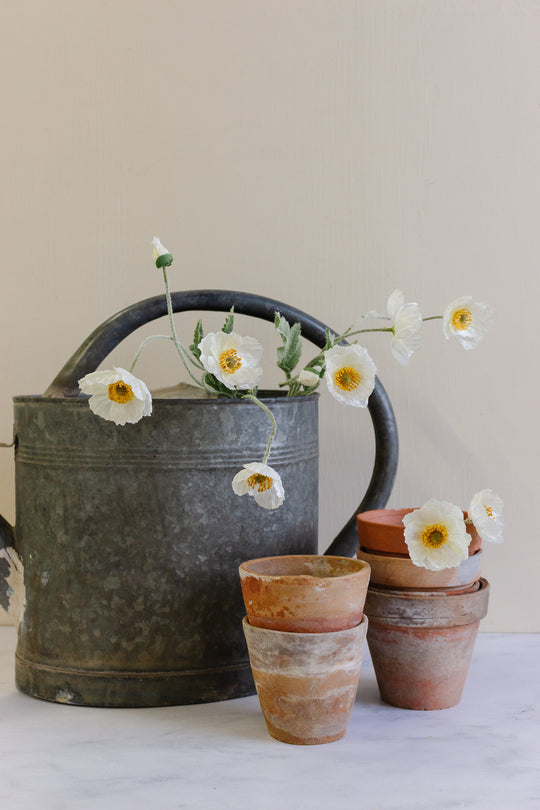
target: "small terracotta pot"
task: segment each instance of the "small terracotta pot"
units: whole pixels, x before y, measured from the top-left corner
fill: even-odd
[[[389,509],[372,510],[357,514],[357,526],[360,546],[367,551],[388,553],[408,556],[408,549],[404,536],[403,516],[415,510],[411,508],[395,510]],[[472,524],[466,524],[467,531],[471,538],[469,546],[469,555],[474,554],[481,546],[481,539]],[[468,516],[467,512],[463,512],[464,518]]]
[[[345,735],[355,700],[368,621],[364,615],[361,623],[355,627],[336,632],[316,633],[283,632],[251,626],[246,617],[243,623],[255,685],[269,734],[282,742],[305,745],[320,744],[338,740]]]
[[[449,595],[399,594],[381,589],[369,589],[366,605],[370,618],[368,644],[382,700],[401,708],[420,710],[436,710],[450,707],[459,703],[465,683],[480,620],[487,614],[489,583],[481,578],[479,588],[473,592]]]
[[[432,571],[420,566],[415,565],[408,556],[394,555],[379,553],[369,553],[359,547],[357,554],[358,558],[368,563],[371,569],[371,585],[378,587],[395,588],[408,591],[413,590],[426,589],[430,590],[467,587],[477,581],[480,577],[482,554],[481,549],[463,561],[457,566],[439,571]]]
[[[356,626],[361,622],[370,574],[369,565],[363,561],[343,557],[320,555],[292,555],[256,559],[245,562],[239,568],[243,596],[249,623],[254,626],[289,632],[315,633],[339,631]]]

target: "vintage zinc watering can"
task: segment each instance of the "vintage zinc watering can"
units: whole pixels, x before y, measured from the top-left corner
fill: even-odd
[[[15,396],[16,530],[0,519],[0,602],[5,608],[25,599],[16,654],[16,680],[19,690],[40,698],[83,705],[136,707],[207,702],[255,693],[242,630],[243,605],[237,570],[240,562],[260,556],[317,553],[318,447],[318,395],[288,398],[275,394],[259,395],[276,416],[277,430],[270,462],[281,474],[286,493],[284,506],[270,512],[232,494],[231,479],[243,464],[262,457],[268,437],[268,418],[253,402],[228,399],[154,399],[152,417],[120,427],[95,417],[78,388],[77,379],[96,369],[114,347],[139,326],[166,314],[165,296],[156,296],[128,307],[101,325],[74,354],[43,396]],[[203,310],[230,311],[273,321],[277,309],[291,322],[300,321],[305,338],[322,348],[326,326],[306,314],[280,302],[245,293],[225,291],[175,292],[172,297],[174,311]],[[385,507],[397,466],[397,432],[392,407],[379,381],[368,403],[376,438],[375,466],[367,492],[357,511]],[[352,557],[357,543],[354,514],[327,551]],[[24,585],[16,586],[20,559],[24,568]]]

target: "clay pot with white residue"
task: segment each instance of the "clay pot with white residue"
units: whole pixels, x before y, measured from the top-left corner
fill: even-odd
[[[487,614],[489,583],[482,577],[478,588],[461,593],[445,594],[395,592],[390,590],[370,587],[366,602],[366,611],[369,616],[368,644],[382,700],[397,707],[418,710],[433,710],[452,707],[460,701],[466,679],[480,620]]]
[[[356,627],[336,632],[314,633],[283,632],[252,626],[245,617],[243,624],[255,685],[269,734],[282,742],[303,745],[321,744],[338,740],[345,735],[355,700],[361,666],[365,638],[368,621],[366,615]]]

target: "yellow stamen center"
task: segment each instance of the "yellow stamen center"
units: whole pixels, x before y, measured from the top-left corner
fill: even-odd
[[[485,507],[486,512],[491,519],[495,519],[495,517],[493,513],[493,508],[484,504],[484,509]]]
[[[360,385],[362,378],[359,372],[354,367],[343,367],[336,372],[334,379],[336,386],[346,391],[351,391],[355,389]]]
[[[273,482],[272,478],[259,473],[255,473],[248,478],[247,481],[248,486],[252,489],[257,489],[258,492],[262,492],[268,490],[272,488]]]
[[[448,539],[448,529],[442,524],[437,524],[426,527],[424,530],[421,537],[423,545],[429,548],[437,548],[445,544]]]
[[[108,398],[112,401],[122,404],[124,404],[132,400],[135,396],[130,385],[121,380],[108,385]]]
[[[462,308],[455,311],[452,316],[452,325],[454,329],[462,331],[468,329],[472,322],[472,314],[470,310],[466,308]]]
[[[222,370],[228,374],[232,374],[238,370],[241,367],[242,363],[241,359],[239,358],[235,349],[233,348],[223,351],[219,358],[219,363]]]

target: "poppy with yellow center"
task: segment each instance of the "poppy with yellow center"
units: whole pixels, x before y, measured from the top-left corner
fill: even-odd
[[[484,303],[473,301],[471,296],[464,296],[454,301],[446,307],[442,317],[444,333],[447,339],[454,338],[464,349],[469,350],[475,347],[487,332],[493,320],[493,313],[490,307]]]
[[[404,536],[411,560],[416,565],[435,571],[457,566],[468,557],[468,547],[470,538],[466,530],[463,512],[460,508],[448,502],[430,499],[420,509],[416,509],[403,517]]]
[[[119,425],[138,422],[142,417],[152,415],[152,397],[145,383],[130,372],[122,368],[116,367],[111,370],[100,370],[89,374],[79,380],[79,386],[82,393],[90,395],[89,406],[92,412],[104,419]]]
[[[359,407],[366,407],[375,385],[376,368],[366,349],[357,344],[342,346],[335,346],[327,350],[324,354],[326,368],[325,377],[329,391],[339,402]]]
[[[242,470],[235,475],[232,482],[233,491],[239,496],[248,495],[252,496],[258,505],[266,509],[276,509],[283,503],[285,496],[280,475],[271,467],[264,463],[253,462],[249,464],[245,464]]]
[[[258,387],[263,373],[261,362],[263,351],[262,345],[254,338],[241,336],[233,331],[229,333],[222,331],[215,333],[209,333],[202,339],[198,346],[200,353],[200,360],[205,370],[230,390],[239,389],[248,390]]]
[[[487,541],[499,543],[503,541],[504,522],[503,517],[503,503],[502,498],[490,489],[485,489],[476,493],[471,500],[468,513],[476,530],[484,542]]]

